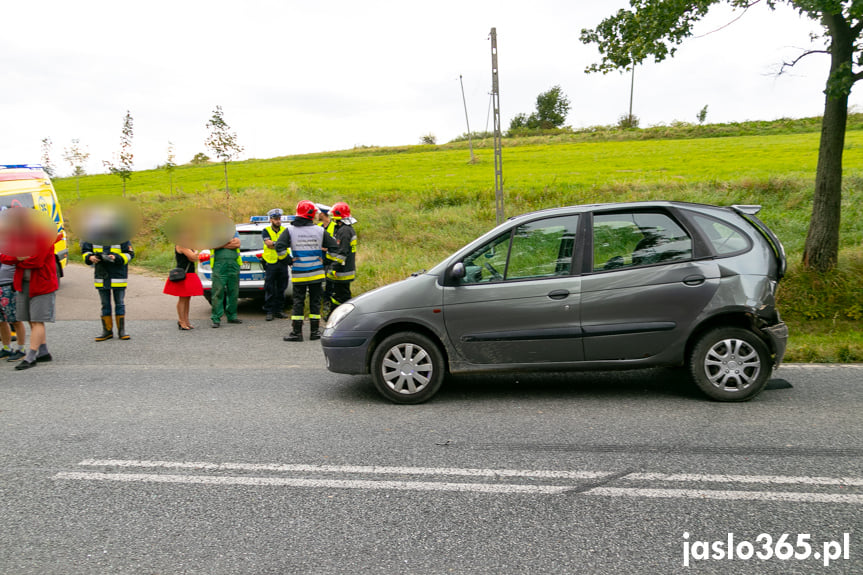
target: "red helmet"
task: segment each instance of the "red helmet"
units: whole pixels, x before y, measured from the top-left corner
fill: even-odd
[[[317,211],[317,208],[313,202],[306,200],[302,200],[297,204],[296,213],[297,217],[299,217],[311,220],[313,219]]]
[[[338,219],[349,218],[351,214],[350,208],[347,203],[343,202],[338,202],[331,207],[330,213],[334,219]]]

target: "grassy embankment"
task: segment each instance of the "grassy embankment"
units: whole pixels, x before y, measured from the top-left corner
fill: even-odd
[[[703,134],[724,137],[696,138],[693,126],[666,127],[664,137],[635,131],[596,137],[574,133],[509,140],[503,155],[507,214],[580,203],[665,199],[719,204],[758,203],[764,206],[761,216],[777,233],[788,249],[791,271],[780,287],[780,309],[793,330],[788,359],[800,361],[863,361],[863,297],[863,115],[854,115],[846,141],[841,264],[835,272],[823,275],[801,271],[799,263],[809,219],[818,144],[817,122],[806,120],[737,124],[730,128],[697,127]],[[492,151],[475,142],[478,163],[468,164],[465,141],[438,146],[408,146],[396,148],[370,148],[232,163],[228,168],[233,192],[229,200],[221,189],[222,166],[179,166],[174,173],[175,193],[169,194],[167,173],[157,170],[136,172],[129,183],[129,197],[140,205],[145,227],[136,240],[137,264],[165,273],[172,265],[171,249],[158,226],[168,215],[189,207],[214,207],[241,221],[276,206],[290,210],[300,198],[325,202],[348,201],[360,221],[359,277],[354,287],[355,294],[404,277],[410,272],[428,267],[494,225]],[[82,196],[119,193],[119,179],[109,174],[81,178]],[[76,203],[74,178],[56,179],[55,185],[65,208]]]

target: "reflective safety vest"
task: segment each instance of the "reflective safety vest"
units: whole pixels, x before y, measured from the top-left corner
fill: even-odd
[[[263,260],[269,264],[274,264],[281,260],[284,260],[288,254],[287,250],[284,254],[280,254],[275,249],[267,247],[264,243],[263,254]],[[271,241],[275,243],[280,236],[284,233],[286,228],[283,225],[278,232],[274,231],[270,225],[265,228],[269,236]]]
[[[296,226],[291,224],[289,232],[291,243],[291,253],[293,261],[291,277],[293,283],[309,283],[323,280],[325,276],[322,254],[323,239],[325,231],[322,227],[314,225]]]

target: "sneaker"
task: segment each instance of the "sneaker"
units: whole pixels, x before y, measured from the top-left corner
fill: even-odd
[[[26,354],[20,350],[15,350],[7,357],[6,361],[8,362],[12,362],[17,361],[20,359],[24,358]]]
[[[274,315],[275,318],[282,319],[286,319],[287,317],[286,315],[281,312],[276,312]]]
[[[49,362],[53,359],[50,353],[48,353],[37,357],[35,361],[38,362]]]
[[[227,323],[232,324],[242,324],[243,322],[244,321],[238,318],[233,318],[235,319],[229,319],[228,318]]]
[[[0,350],[0,359],[9,357],[13,353],[11,350],[7,350],[3,349],[4,350]]]
[[[265,319],[267,321],[273,321],[274,317],[275,316],[271,313],[267,313]]]
[[[213,320],[211,327],[214,328],[219,328],[220,326],[220,322],[214,321]]]

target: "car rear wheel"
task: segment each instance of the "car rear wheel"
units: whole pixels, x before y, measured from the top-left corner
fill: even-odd
[[[708,396],[718,401],[745,401],[753,398],[763,390],[770,376],[773,364],[771,355],[766,344],[753,332],[739,328],[718,328],[710,331],[701,337],[693,348],[689,362],[690,373],[698,387]]]
[[[401,332],[387,337],[376,347],[371,359],[371,372],[376,389],[386,398],[396,403],[407,404],[417,404],[428,400],[439,390],[445,375],[445,360],[438,346],[427,336],[414,332]]]

